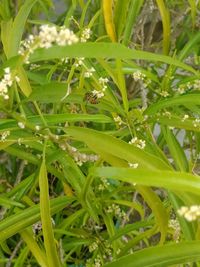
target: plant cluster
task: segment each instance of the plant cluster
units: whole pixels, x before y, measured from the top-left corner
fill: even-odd
[[[0,163],[0,267],[40,266],[45,267],[104,267],[200,266],[200,177],[200,74],[199,70],[200,56],[199,46],[200,42],[200,1],[128,0],[82,0],[62,1],[62,11],[57,15],[53,6],[60,1],[44,0],[1,0],[0,5],[1,38],[0,57]]]

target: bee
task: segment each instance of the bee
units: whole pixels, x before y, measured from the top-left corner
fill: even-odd
[[[84,101],[86,101],[86,103],[94,104],[98,104],[100,102],[97,96],[97,95],[92,92],[87,92],[84,97]]]

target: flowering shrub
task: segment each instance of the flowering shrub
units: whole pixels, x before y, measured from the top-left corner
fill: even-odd
[[[0,146],[1,150],[0,183],[0,218],[0,259],[2,266],[82,267],[153,266],[199,266],[200,257],[199,248],[199,219],[200,215],[199,198],[200,193],[199,162],[200,149],[199,142],[200,123],[199,62],[199,13],[200,3],[196,1],[114,1],[110,0],[96,1],[66,1],[60,14],[53,14],[53,0],[41,1],[37,0],[15,1],[2,0],[0,4],[1,32],[0,105]]]

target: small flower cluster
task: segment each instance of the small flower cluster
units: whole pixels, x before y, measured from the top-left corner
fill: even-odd
[[[94,260],[94,262],[92,259],[88,259],[86,262],[86,265],[84,266],[89,267],[101,267],[102,266],[101,259],[98,255],[97,256]]]
[[[179,223],[177,219],[170,219],[168,225],[168,227],[172,228],[174,231],[174,232],[173,236],[174,240],[178,241],[180,237],[181,228]]]
[[[193,121],[193,125],[195,128],[200,127],[200,119],[198,118],[197,118]]]
[[[162,115],[168,117],[170,120],[171,118],[171,112],[167,111],[166,111],[162,113]]]
[[[40,231],[41,233],[42,227],[42,223],[43,222],[39,221],[38,222],[32,225],[32,229],[34,234],[37,235]],[[53,218],[51,218],[51,222],[53,226],[55,226],[55,222]]]
[[[81,58],[76,58],[75,65],[74,63],[75,67],[79,67],[79,66],[83,65],[83,62],[85,58],[83,57],[79,57]]]
[[[95,73],[95,70],[92,66],[91,68],[87,70],[84,74],[85,79],[86,78],[90,78],[93,74],[94,71]]]
[[[10,69],[9,67],[8,67],[4,69],[4,74],[3,78],[0,82],[0,96],[1,96],[6,100],[10,99],[9,98],[8,92],[8,88],[12,86],[14,80],[18,82],[20,81],[19,77],[17,76],[16,75],[14,79],[11,74]]]
[[[103,97],[104,97],[104,92],[97,90],[92,90],[93,97],[99,99]]]
[[[133,79],[136,81],[141,81],[139,80],[143,81],[144,81],[144,80],[146,76],[140,71],[139,70],[135,71],[132,75]]]
[[[169,95],[170,94],[166,91],[161,91],[159,94],[164,97],[168,97]]]
[[[200,206],[198,205],[193,205],[189,207],[183,206],[178,210],[178,214],[181,216],[182,216],[188,221],[193,221],[199,218],[200,216]]]
[[[38,64],[30,64],[29,68],[31,69],[29,70],[34,70],[40,67],[40,65]]]
[[[104,93],[107,88],[107,83],[109,82],[108,78],[106,78],[100,77],[98,80],[100,85],[102,86],[102,90]]]
[[[1,133],[0,134],[0,140],[3,142],[5,142],[7,137],[10,135],[10,131],[5,131]]]
[[[113,203],[112,205],[108,206],[108,208],[106,210],[107,213],[113,214],[117,217],[121,218],[122,219],[127,219],[127,214],[123,211],[120,209],[119,205]]]
[[[196,90],[200,90],[200,80],[198,79],[194,81],[193,88]]]
[[[139,139],[136,137],[132,138],[131,141],[129,141],[129,144],[132,144],[141,149],[144,149],[146,145],[146,144],[145,140]]]
[[[81,42],[86,42],[90,37],[92,32],[89,28],[85,28],[82,32],[80,39]]]
[[[82,166],[82,164],[88,161],[93,162],[97,161],[99,158],[99,156],[94,154],[90,154],[80,153],[75,147],[71,146],[70,145],[66,143],[62,143],[61,145],[60,143],[60,147],[62,150],[66,150],[67,149],[72,157],[73,157],[77,164],[77,165]]]
[[[99,243],[98,245],[99,242],[97,241],[99,240],[95,241],[90,245],[89,246],[89,252],[92,252],[98,249]]]
[[[177,91],[180,94],[182,94],[188,91],[193,89],[194,90],[200,90],[200,80],[198,79],[191,81],[186,82],[188,83],[181,84],[178,86]]]
[[[128,162],[129,167],[134,169],[138,168],[139,164],[137,163],[132,163]]]
[[[62,63],[67,64],[69,61],[69,57],[64,57],[66,58],[62,58],[61,61]]]
[[[101,180],[101,184],[99,184],[98,189],[100,191],[102,191],[106,189],[106,187],[107,189],[110,184],[107,180],[106,178],[102,178]]]
[[[103,96],[104,98],[105,92],[105,91],[107,88],[108,79],[106,78],[100,77],[98,81],[100,82],[98,83],[102,86],[101,90],[93,90],[92,92],[93,96],[97,98],[98,99],[102,98]]]
[[[42,228],[42,224],[41,221],[38,222],[32,225],[32,229],[35,236],[36,235],[40,232],[41,232]]]
[[[114,116],[114,120],[117,124],[119,126],[123,125],[124,123],[121,118],[120,116],[116,116],[115,118]]]
[[[25,127],[25,123],[20,121],[19,123],[18,121],[18,127],[22,129],[26,128]]]
[[[189,118],[189,115],[185,114],[182,119],[181,121],[183,122]]]
[[[186,90],[186,88],[185,84],[181,84],[177,89],[177,92],[180,94],[184,94]]]
[[[135,82],[139,82],[138,81],[142,82],[144,88],[146,88],[151,82],[151,81],[149,78],[148,80],[145,74],[144,74],[139,70],[135,71],[132,75],[132,76]]]
[[[55,44],[55,45],[64,46],[73,44],[78,42],[78,37],[70,30],[64,26],[57,28],[56,26],[46,25],[42,25],[40,28],[39,34],[37,36],[31,35],[25,40],[21,43],[21,46],[18,53],[26,57],[25,58],[26,63],[29,63],[28,58],[33,51],[38,48],[48,48]]]

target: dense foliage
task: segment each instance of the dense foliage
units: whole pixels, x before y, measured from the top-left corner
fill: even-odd
[[[0,163],[0,267],[40,266],[45,267],[95,267],[200,266],[200,177],[200,75],[199,71],[200,55],[200,2],[193,0],[184,1],[154,0],[76,0],[68,1],[36,0],[0,0],[1,37],[0,58],[0,146],[1,152]],[[54,9],[60,1],[62,5],[60,10]]]

